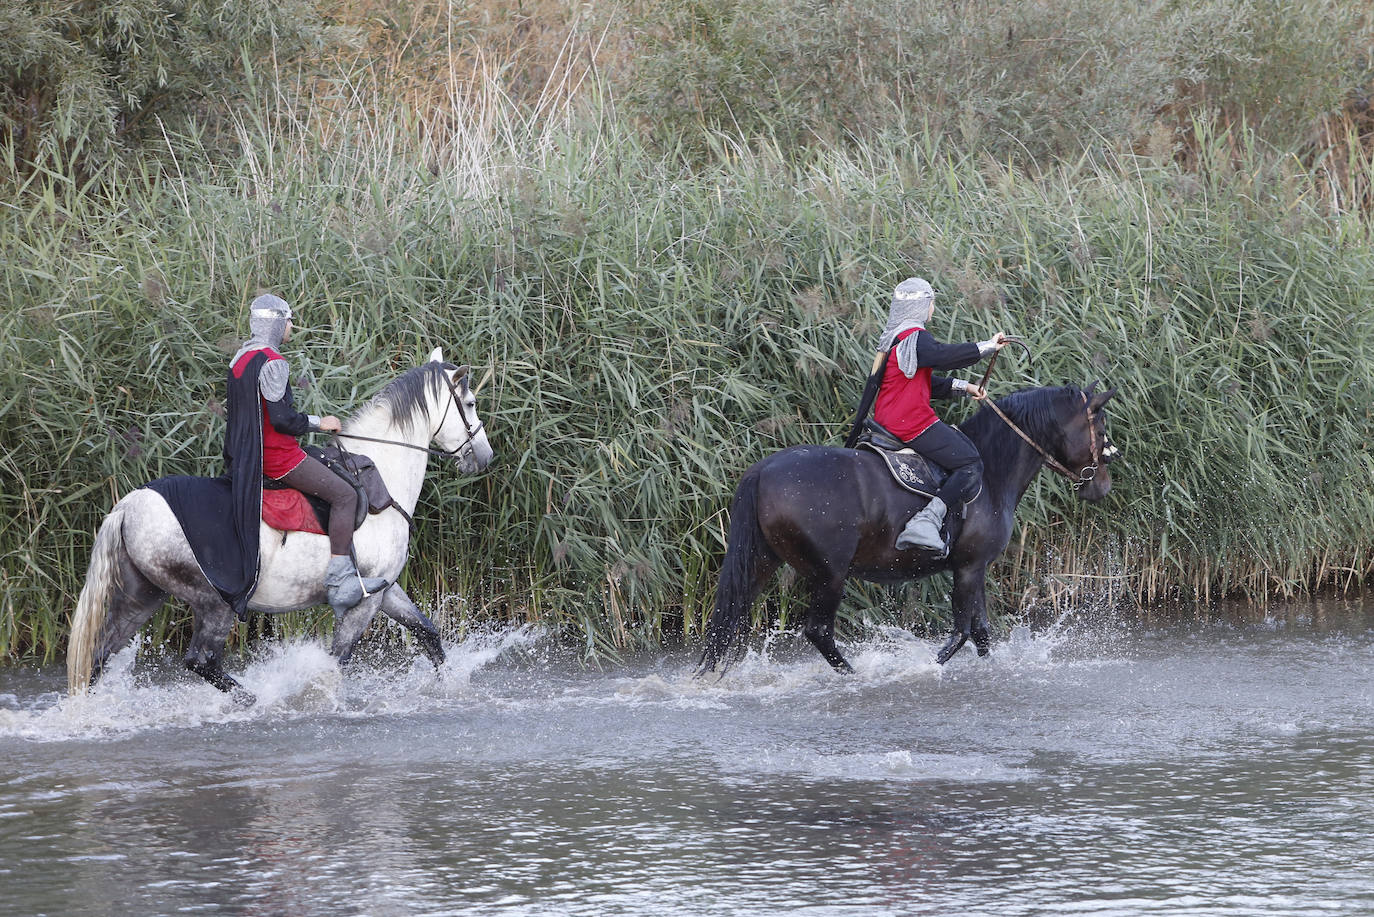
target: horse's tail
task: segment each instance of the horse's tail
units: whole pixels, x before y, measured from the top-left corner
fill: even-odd
[[[752,469],[745,474],[737,488],[730,512],[731,516],[726,553],[719,576],[713,612],[705,633],[705,644],[697,670],[698,675],[711,671],[724,661],[733,641],[747,627],[747,617],[757,590],[755,576],[759,559],[770,552],[757,518],[758,488],[758,472]]]
[[[99,528],[88,567],[86,578],[73,614],[67,654],[68,684],[69,693],[75,695],[85,691],[91,680],[94,654],[104,628],[113,591],[119,584],[119,555],[123,542],[123,522],[125,503],[122,499],[106,517]]]

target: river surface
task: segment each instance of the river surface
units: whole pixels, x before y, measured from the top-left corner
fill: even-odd
[[[265,643],[231,666],[258,701],[242,708],[168,663],[124,653],[91,695],[67,700],[58,668],[0,668],[0,914],[581,915],[1167,915],[1374,914],[1374,604],[1324,602],[1185,623],[1065,621],[1003,633],[988,660],[967,650],[942,669],[932,661],[937,644],[889,628],[843,644],[858,673],[840,678],[794,634],[760,642],[721,680],[692,680],[687,652],[666,652],[587,669],[568,651],[528,629],[489,634],[453,646],[441,678],[420,662],[374,660],[341,674],[316,642]]]

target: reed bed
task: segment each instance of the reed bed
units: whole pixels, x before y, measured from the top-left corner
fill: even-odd
[[[239,150],[226,154],[192,136],[169,136],[162,168],[115,165],[84,186],[56,171],[7,175],[21,190],[0,212],[0,624],[0,655],[48,657],[60,651],[97,524],[120,494],[162,474],[219,472],[223,364],[246,332],[246,301],[265,288],[295,303],[301,330],[289,347],[300,401],[313,412],[345,412],[437,345],[476,368],[480,403],[499,460],[483,477],[466,480],[436,465],[422,494],[405,585],[451,634],[490,622],[538,622],[597,653],[696,637],[709,610],[734,484],[747,465],[788,444],[839,442],[863,383],[893,283],[919,272],[945,293],[934,330],[947,339],[978,339],[999,328],[1024,336],[1037,356],[1033,373],[1009,351],[999,363],[993,390],[1100,379],[1119,389],[1108,426],[1124,454],[1108,501],[1086,508],[1056,478],[1041,476],[1022,503],[1013,547],[992,574],[1003,613],[1095,597],[1143,602],[1241,593],[1256,598],[1364,583],[1374,565],[1370,399],[1374,394],[1374,320],[1364,302],[1374,274],[1367,224],[1321,203],[1301,166],[1198,128],[1197,148],[1217,161],[1187,175],[1167,158],[1089,155],[1030,177],[917,130],[798,157],[717,135],[710,164],[684,168],[682,156],[570,105],[535,122],[499,106],[456,107],[441,129],[413,112],[286,120],[251,110],[238,117]],[[941,583],[902,590],[853,589],[843,612],[850,621],[936,626],[946,609]],[[757,609],[758,623],[787,623],[797,611],[793,592]],[[185,608],[161,613],[152,640],[184,636]],[[289,616],[286,629],[327,627],[325,615]]]

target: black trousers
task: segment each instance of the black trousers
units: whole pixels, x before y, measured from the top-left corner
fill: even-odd
[[[305,459],[293,469],[278,480],[294,489],[322,498],[330,504],[329,536],[332,555],[349,555],[353,536],[357,497],[355,489],[316,459],[307,455]]]
[[[949,476],[937,494],[951,511],[958,512],[964,503],[976,496],[981,483],[983,468],[980,453],[968,438],[957,429],[937,420],[932,426],[905,444],[928,459],[949,471]]]

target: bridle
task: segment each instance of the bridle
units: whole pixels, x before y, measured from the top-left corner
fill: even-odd
[[[1036,442],[1016,424],[990,399],[985,399],[986,403],[999,418],[1038,453],[1052,470],[1066,478],[1076,491],[1094,479],[1099,468],[1115,451],[1115,447],[1108,443],[1104,434],[1104,445],[1100,447],[1096,435],[1095,414],[1090,407],[1087,394],[1083,393],[1084,405],[1088,422],[1092,459],[1092,463],[1083,467],[1076,475]]]
[[[470,422],[463,406],[460,393],[453,380],[445,372],[444,379],[451,396],[450,401],[446,403],[445,410],[435,431],[442,430],[451,406],[456,405],[466,433],[464,442],[452,450],[441,450],[429,449],[433,453],[450,457],[456,461],[475,451],[475,437],[484,430],[484,422],[479,419],[475,426]],[[465,374],[462,379],[466,380],[469,376]]]
[[[480,420],[474,425],[470,422],[462,405],[461,393],[451,377],[445,371],[444,380],[451,397],[446,401],[444,413],[435,429],[436,433],[443,428],[450,410],[455,404],[459,406],[459,414],[464,426],[466,437],[463,443],[451,450],[420,446],[405,442],[371,437],[348,433],[336,432],[334,436],[363,441],[397,446],[459,461],[468,454],[475,451],[475,437],[484,430],[484,422]],[[461,378],[469,378],[466,374]],[[444,369],[451,368],[446,365]]]
[[[1096,434],[1096,416],[1091,406],[1087,392],[1081,393],[1088,424],[1092,462],[1075,474],[1037,443],[1003,412],[986,394],[986,387],[999,351],[993,352],[979,388],[985,393],[984,401],[999,418],[1014,432],[1037,452],[1051,469],[1067,479],[1076,491],[1092,481],[1101,465],[1115,457],[1117,451],[1104,434],[1103,441],[1100,445]],[[1006,335],[1008,342],[1016,344],[1026,350],[1027,358],[1030,359],[1030,350],[1021,339]]]

